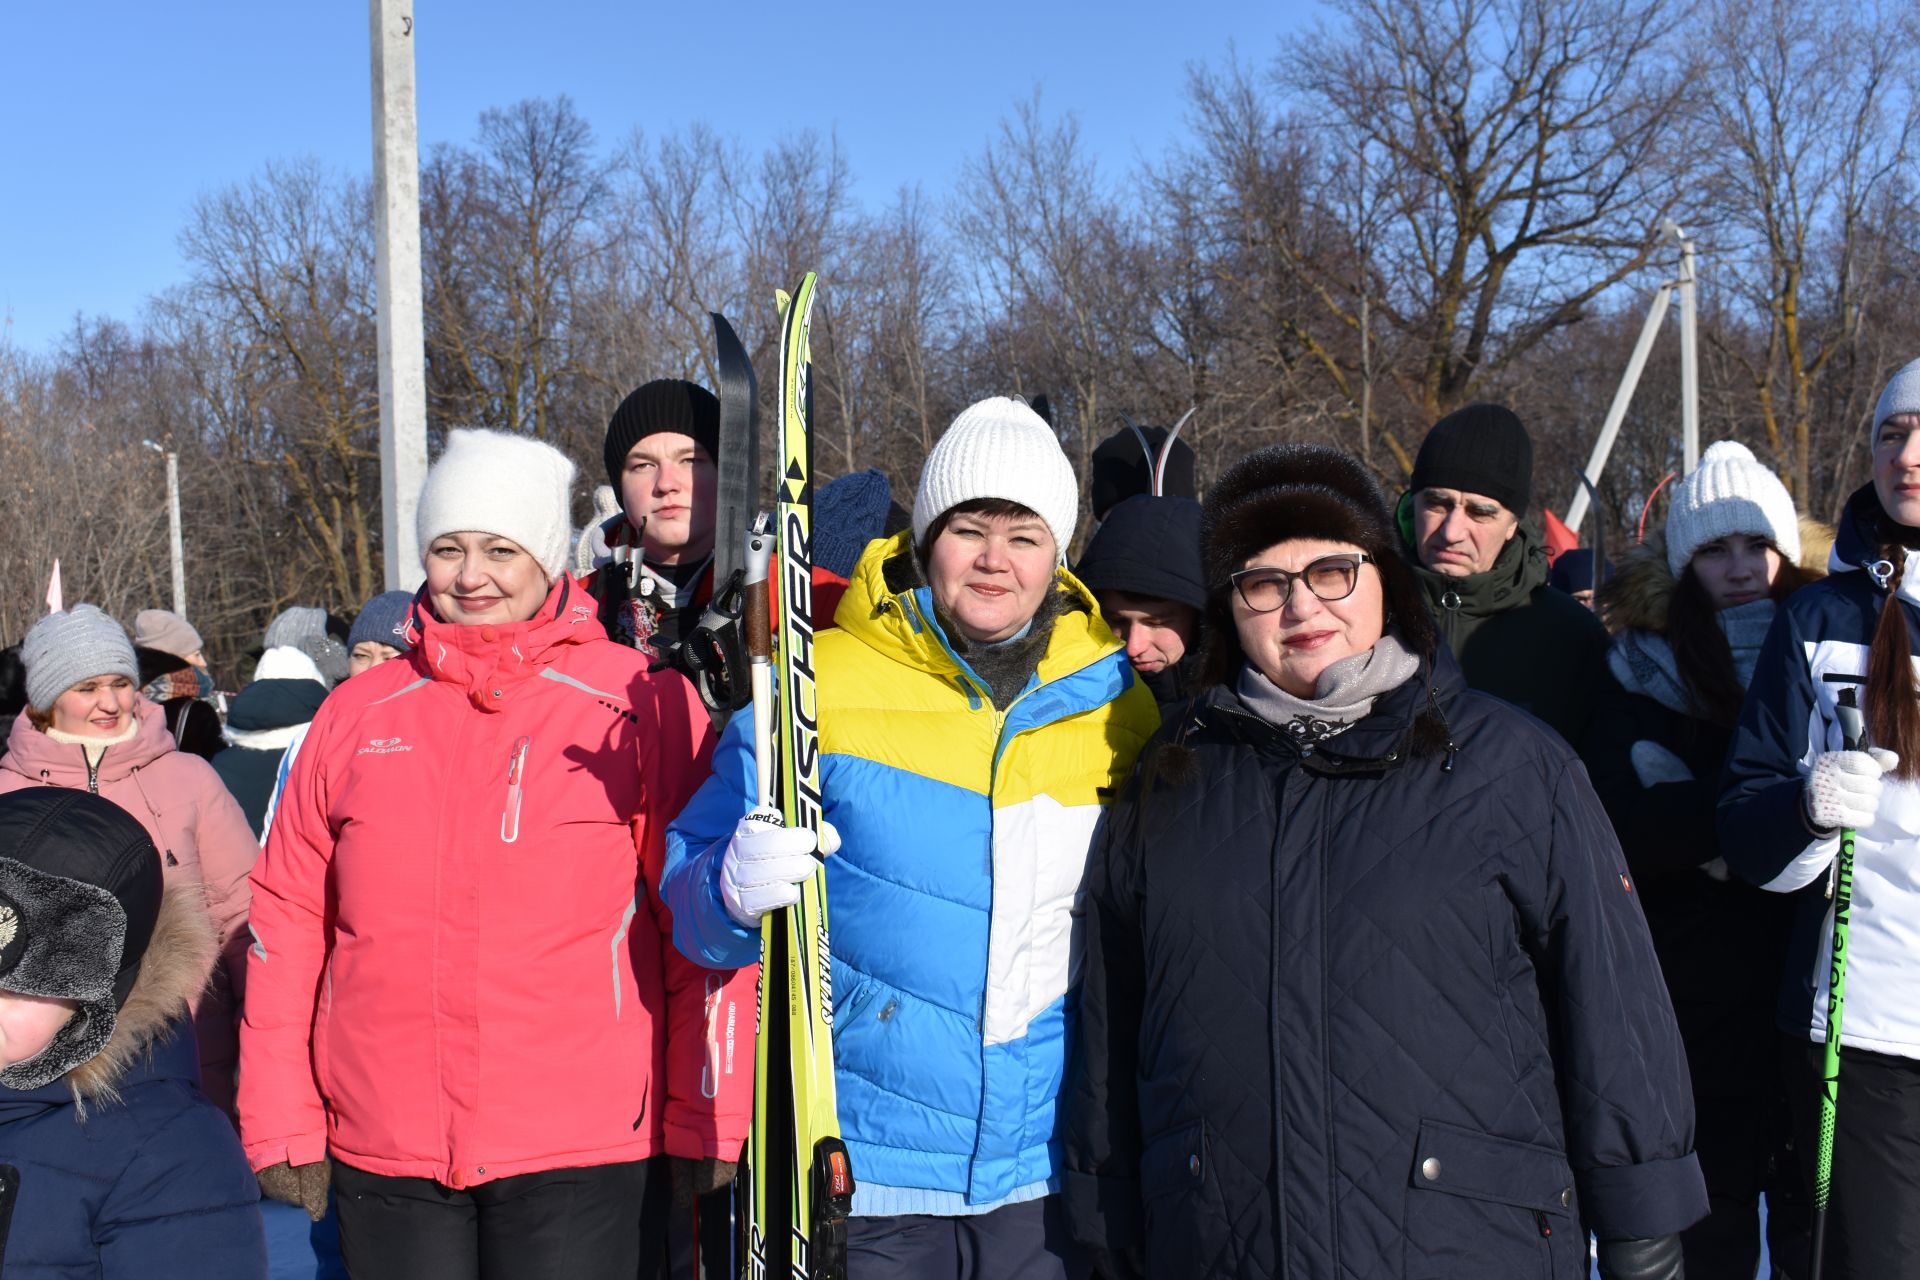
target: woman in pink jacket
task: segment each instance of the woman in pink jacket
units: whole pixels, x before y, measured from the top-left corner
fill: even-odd
[[[35,785],[86,789],[115,803],[145,825],[161,855],[168,884],[184,879],[203,884],[223,954],[209,990],[194,1009],[204,1094],[231,1113],[235,1097],[237,1006],[243,985],[250,874],[259,849],[243,813],[205,758],[177,750],[162,709],[137,692],[138,665],[133,645],[118,622],[90,604],[42,617],[29,631],[22,647],[29,707],[14,723],[0,767],[0,794]]]
[[[707,717],[689,683],[606,638],[589,597],[565,571],[572,463],[528,437],[457,430],[427,479],[417,516],[427,580],[410,614],[411,652],[339,686],[313,719],[256,873],[240,1096],[242,1139],[266,1193],[320,1211],[331,1176],[345,1260],[354,1278],[633,1277],[641,1265],[641,1204],[661,1188],[665,1155],[691,1190],[730,1178],[751,1113],[752,971],[713,973],[679,957],[656,893],[665,827],[704,776],[711,747]]]

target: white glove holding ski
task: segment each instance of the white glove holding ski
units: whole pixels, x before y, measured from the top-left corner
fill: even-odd
[[[813,853],[818,846],[827,855],[839,848],[839,837],[831,824],[822,822],[821,838],[817,847],[815,833],[804,828],[787,829],[778,810],[770,806],[759,806],[739,821],[720,862],[719,889],[722,902],[729,915],[744,928],[758,928],[763,914],[795,904],[800,896],[799,884],[811,877],[819,864]]]
[[[1898,766],[1898,755],[1877,747],[1863,751],[1833,751],[1820,754],[1813,762],[1804,791],[1807,818],[1816,829],[1829,832],[1843,827],[1858,829],[1872,825],[1884,788],[1883,775]]]

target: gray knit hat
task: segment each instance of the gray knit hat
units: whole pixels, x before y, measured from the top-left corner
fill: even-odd
[[[282,646],[296,648],[311,658],[331,686],[347,678],[350,672],[348,649],[342,638],[348,629],[335,623],[324,609],[316,606],[295,606],[284,610],[269,623],[264,635],[264,647],[269,649]]]
[[[381,643],[404,653],[413,648],[407,634],[414,593],[402,589],[379,594],[367,601],[353,622],[348,639],[349,651],[366,640]]]
[[[21,657],[26,673],[26,690],[29,706],[46,713],[63,692],[90,678],[105,675],[124,675],[137,682],[139,668],[132,644],[121,624],[92,604],[80,604],[67,611],[46,615],[30,628],[22,644]]]

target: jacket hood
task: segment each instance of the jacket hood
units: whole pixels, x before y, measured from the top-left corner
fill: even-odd
[[[962,664],[936,622],[930,588],[912,568],[911,531],[906,530],[868,545],[834,614],[834,625],[905,665],[945,679],[962,673]],[[1070,674],[1124,648],[1099,616],[1091,592],[1067,569],[1056,569],[1054,589],[1071,597],[1055,621],[1047,650],[1035,672],[1042,685]],[[892,583],[888,571],[894,565]]]
[[[198,1050],[189,1020],[189,1006],[206,988],[218,954],[218,939],[197,883],[173,882],[165,889],[155,926],[130,993],[120,1009],[112,1036],[95,1056],[50,1083],[31,1090],[0,1089],[0,1125],[24,1115],[63,1106],[114,1102],[128,1085],[147,1079],[198,1080]]]
[[[8,738],[7,751],[0,765],[41,784],[87,788],[89,779],[85,750],[79,745],[56,742],[22,715],[16,719]],[[100,758],[96,776],[101,785],[117,782],[177,748],[163,709],[142,695],[136,701],[134,712],[139,728],[131,740],[108,747]]]
[[[1526,604],[1536,590],[1547,583],[1549,565],[1545,547],[1524,521],[1517,526],[1514,536],[1504,545],[1491,570],[1463,577],[1446,576],[1427,568],[1419,561],[1412,534],[1411,519],[1411,492],[1401,498],[1395,516],[1403,537],[1408,561],[1433,607],[1439,608],[1449,592],[1458,597],[1457,613],[1470,618],[1486,618]]]
[[[326,685],[307,679],[264,679],[254,681],[234,699],[230,707],[227,722],[229,741],[244,745],[236,735],[264,730],[284,729],[310,722],[328,693]]]
[[[1656,531],[1620,558],[1613,577],[1602,589],[1600,600],[1608,624],[1613,631],[1634,630],[1665,634],[1672,595],[1678,582],[1667,563],[1664,534]],[[1798,519],[1802,550],[1798,567],[1811,578],[1822,577],[1835,539],[1835,529],[1802,514]]]
[[[473,705],[484,711],[500,711],[530,679],[538,678],[569,647],[607,639],[607,633],[597,620],[595,602],[576,579],[562,571],[533,617],[519,623],[462,625],[445,622],[433,615],[423,595],[414,604],[410,632],[417,637],[412,651],[393,661],[406,661],[425,678],[456,685],[464,691]]]

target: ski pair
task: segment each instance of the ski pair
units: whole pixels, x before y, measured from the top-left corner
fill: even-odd
[[[754,1109],[749,1151],[751,1194],[745,1244],[746,1274],[756,1280],[844,1280],[853,1177],[839,1129],[833,1059],[829,940],[824,864],[801,884],[798,903],[763,918]],[[813,462],[809,328],[817,281],[809,272],[792,295],[779,294],[783,321],[779,394],[782,448],[773,518],[760,517],[746,542],[744,625],[751,676],[758,803],[777,803],[785,824],[820,832],[822,822],[810,549],[812,530]]]

